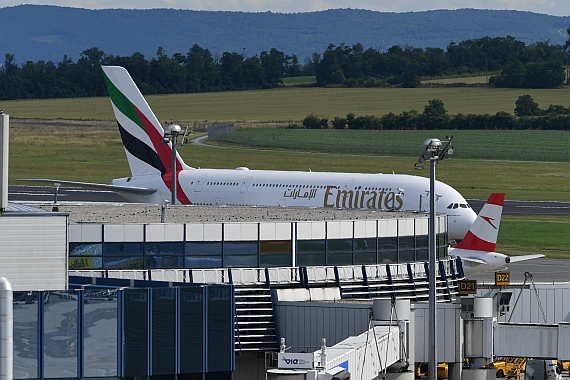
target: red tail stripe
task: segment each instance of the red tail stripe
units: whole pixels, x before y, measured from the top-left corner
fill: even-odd
[[[491,195],[486,203],[500,206],[503,206],[505,194],[503,193],[493,193]]]
[[[150,120],[148,120],[145,116],[139,109],[135,107],[139,117],[144,127],[145,131],[149,137],[164,166],[167,170],[167,172],[171,172],[171,167],[172,151],[169,144],[162,143],[163,137],[164,137],[155,127]],[[176,163],[176,170],[178,171],[182,169],[181,164],[177,158]]]
[[[468,231],[463,240],[462,240],[456,245],[452,247],[457,248],[482,251],[490,252],[494,252],[496,248],[496,244],[494,243],[483,240],[476,236],[470,231]]]
[[[188,204],[188,205],[192,204],[188,197],[181,186],[179,179],[180,171],[177,171],[176,192],[176,197],[178,201],[183,204]],[[170,189],[172,188],[172,173],[170,172],[168,173],[167,173],[163,176],[163,180],[166,186]]]

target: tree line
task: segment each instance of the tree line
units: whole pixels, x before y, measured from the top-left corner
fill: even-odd
[[[490,85],[498,87],[533,88],[555,88],[561,86],[565,80],[564,65],[568,60],[568,45],[551,45],[547,42],[528,45],[510,36],[493,38],[487,37],[449,44],[446,51],[440,48],[415,48],[407,46],[394,46],[383,52],[370,48],[365,50],[361,43],[350,46],[342,44],[340,46],[330,45],[322,56],[314,56],[317,81],[318,86],[378,87],[387,86],[416,87],[420,85],[420,78],[425,77],[453,76],[463,74],[487,72],[500,72],[490,79]]]
[[[103,96],[107,95],[100,65],[121,65],[128,70],[144,94],[156,94],[243,90],[274,88],[282,83],[281,78],[315,74],[318,86],[371,87],[390,86],[417,87],[421,77],[486,72],[499,72],[490,81],[491,85],[499,87],[536,88],[553,88],[561,86],[565,81],[564,64],[568,62],[570,40],[564,45],[551,45],[547,42],[527,45],[511,36],[493,38],[487,37],[448,44],[447,51],[439,48],[413,48],[409,46],[393,46],[384,52],[357,44],[351,45],[329,45],[324,53],[314,53],[301,64],[296,55],[288,55],[274,48],[253,56],[246,56],[244,52],[224,52],[221,56],[194,44],[186,54],[175,53],[171,56],[160,46],[154,58],[148,60],[140,53],[124,56],[109,55],[95,46],[83,51],[76,63],[65,55],[61,62],[48,61],[28,62],[18,65],[13,54],[6,54],[4,63],[0,69],[0,100],[40,98],[57,98]]]
[[[546,109],[541,109],[530,95],[521,95],[515,103],[514,115],[507,112],[501,111],[493,115],[487,114],[466,114],[448,115],[442,100],[436,99],[430,100],[421,113],[416,110],[405,111],[399,114],[391,112],[380,117],[372,115],[360,116],[350,113],[345,117],[321,118],[312,114],[304,118],[302,124],[306,129],[344,129],[367,130],[443,130],[447,129],[470,130],[561,130],[570,131],[570,108],[559,105],[551,105]]]
[[[107,92],[101,68],[102,65],[119,65],[127,69],[143,93],[148,94],[186,93],[199,92],[262,89],[276,87],[284,75],[293,76],[300,74],[295,70],[299,66],[297,56],[288,56],[276,49],[262,52],[259,56],[247,57],[243,54],[225,52],[217,58],[208,50],[194,44],[185,56],[177,52],[170,57],[163,48],[159,47],[156,56],[150,60],[145,59],[144,54],[136,53],[129,56],[108,55],[101,50],[95,47],[84,50],[76,62],[67,56],[60,62],[56,63],[49,61],[27,62],[20,66],[16,64],[14,55],[6,54],[5,63],[0,73],[0,99],[59,98],[106,96]]]

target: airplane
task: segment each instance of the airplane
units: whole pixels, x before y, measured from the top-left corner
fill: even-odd
[[[376,210],[429,212],[430,178],[409,175],[298,171],[249,170],[246,166],[235,169],[210,169],[194,168],[185,164],[180,155],[176,152],[175,168],[176,172],[176,204],[195,205],[265,206],[365,209]],[[113,179],[110,185],[68,181],[42,180],[40,181],[115,191],[131,202],[163,204],[171,198],[172,172],[173,161],[172,142],[165,142],[164,130],[127,70],[119,66],[103,66],[104,77],[132,175],[125,178]],[[448,214],[448,239],[457,240],[462,238],[477,216],[471,207],[461,194],[449,185],[436,180],[436,210]]]
[[[503,267],[507,264],[532,259],[544,257],[544,255],[540,254],[517,256],[510,256],[500,253],[495,252],[497,239],[503,208],[505,193],[492,193],[489,198],[482,208],[473,224],[462,240],[457,244],[448,248],[448,255],[461,258],[465,277],[473,276],[473,275]]]

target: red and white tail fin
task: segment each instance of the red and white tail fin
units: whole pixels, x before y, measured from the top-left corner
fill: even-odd
[[[498,234],[504,201],[505,193],[493,193],[489,198],[479,213],[476,219],[465,236],[463,240],[452,248],[456,248],[480,251],[491,252],[495,251]]]

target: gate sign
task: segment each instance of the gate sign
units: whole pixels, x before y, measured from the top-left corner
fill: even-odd
[[[459,280],[459,294],[462,295],[476,294],[477,288],[477,281],[475,280]]]
[[[510,272],[495,272],[495,285],[498,286],[503,286],[510,285]]]
[[[278,369],[314,369],[314,353],[283,353],[279,352],[278,355]]]

